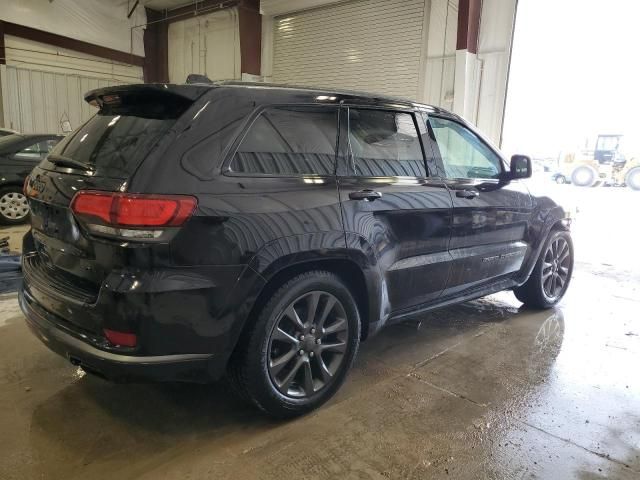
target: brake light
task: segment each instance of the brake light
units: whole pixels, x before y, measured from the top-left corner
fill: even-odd
[[[26,196],[28,196],[27,192],[29,180],[30,180],[30,175],[27,175],[24,181],[23,186],[23,194]]]
[[[103,329],[105,336],[110,343],[115,346],[134,347],[137,345],[137,335],[133,333],[114,331],[115,330]]]
[[[71,203],[71,209],[78,219],[84,222],[93,233],[126,238],[150,239],[159,237],[164,231],[157,227],[177,227],[182,225],[192,214],[197,204],[196,198],[191,196],[173,195],[154,195],[93,191],[80,191],[74,197]]]

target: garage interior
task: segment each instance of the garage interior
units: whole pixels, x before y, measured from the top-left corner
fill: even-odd
[[[552,184],[542,170],[530,180],[531,187],[548,193],[572,211],[576,264],[571,288],[558,306],[546,311],[525,310],[509,291],[426,314],[414,321],[392,326],[363,343],[347,383],[328,404],[306,416],[287,422],[271,420],[238,400],[223,381],[210,385],[170,384],[113,384],[88,374],[46,349],[28,330],[17,301],[21,240],[29,225],[0,226],[0,237],[5,238],[0,268],[0,479],[139,478],[313,478],[556,478],[560,479],[637,478],[640,474],[640,377],[636,373],[640,352],[640,257],[637,252],[637,221],[629,209],[638,203],[639,193],[627,188],[585,188]],[[202,74],[214,81],[262,82],[375,92],[407,98],[454,111],[478,127],[490,141],[515,154],[524,129],[520,104],[509,97],[513,88],[523,99],[530,85],[551,72],[525,66],[533,49],[518,46],[520,25],[533,7],[534,0],[56,0],[3,0],[0,10],[0,127],[24,133],[66,134],[90,118],[96,110],[84,101],[84,93],[98,87],[137,83],[184,83],[189,74]],[[538,107],[552,115],[556,106],[542,96]],[[563,22],[547,26],[562,41]]]

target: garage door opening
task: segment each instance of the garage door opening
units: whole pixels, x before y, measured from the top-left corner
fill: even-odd
[[[637,118],[640,111],[640,96],[637,85],[635,25],[640,12],[639,3],[615,0],[606,4],[576,0],[557,2],[550,0],[521,0],[518,6],[503,135],[503,147],[506,153],[527,153],[533,158],[535,172],[531,184],[558,200],[576,214],[575,229],[578,259],[608,269],[613,265],[629,271],[640,266],[640,257],[633,254],[632,240],[638,232],[637,222],[632,221],[633,210],[640,200],[640,146]]]

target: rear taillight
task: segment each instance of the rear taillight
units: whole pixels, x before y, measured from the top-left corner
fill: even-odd
[[[181,226],[192,214],[197,204],[196,198],[191,196],[173,195],[153,195],[118,193],[95,191],[80,191],[74,197],[71,203],[71,209],[77,218],[94,234],[129,239],[147,240],[160,238],[167,228]]]
[[[30,179],[30,175],[27,175],[24,181],[23,186],[23,194],[26,196],[28,196],[28,184]]]

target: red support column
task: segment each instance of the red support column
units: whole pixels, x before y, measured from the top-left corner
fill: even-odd
[[[260,75],[261,63],[261,35],[262,20],[259,8],[259,0],[243,0],[238,7],[241,59],[241,73],[256,75]]]
[[[163,15],[159,12],[146,7],[147,25],[144,34],[145,61],[143,66],[144,80],[145,83],[164,83],[169,82],[168,67],[168,22],[163,20]]]
[[[466,50],[470,53],[477,53],[478,43],[478,38],[482,5],[482,0],[459,0],[457,40],[456,50]]]
[[[477,54],[481,12],[482,8],[482,0],[459,0],[458,11],[458,21],[456,55],[456,64],[453,111],[471,122],[475,122],[477,98],[479,91],[479,84],[475,79],[478,66]]]

